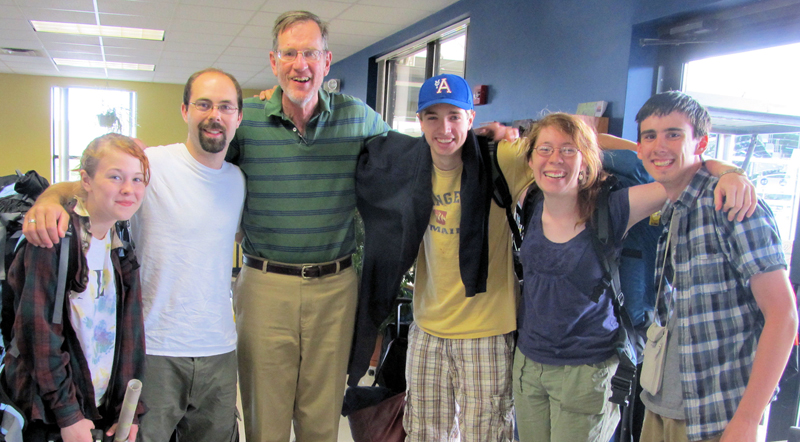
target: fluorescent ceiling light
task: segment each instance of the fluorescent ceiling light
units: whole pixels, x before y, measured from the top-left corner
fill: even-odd
[[[154,71],[154,65],[150,64],[129,63],[115,62],[108,62],[88,60],[53,58],[53,61],[60,66],[67,66],[91,68],[101,68],[127,70]]]
[[[164,30],[147,29],[84,24],[37,21],[31,21],[35,31],[40,32],[62,33],[105,37],[128,38],[150,40],[163,41],[165,32]]]

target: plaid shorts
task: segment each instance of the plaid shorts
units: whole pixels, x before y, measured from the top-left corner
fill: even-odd
[[[403,424],[408,435],[406,442],[460,441],[465,442],[503,442],[513,440],[512,370],[514,342],[511,334],[472,339],[448,339],[432,336],[412,324],[409,334],[409,346],[406,366],[407,400]]]

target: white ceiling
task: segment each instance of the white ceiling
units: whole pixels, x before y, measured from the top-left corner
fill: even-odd
[[[299,9],[312,11],[330,24],[329,47],[336,62],[458,1],[456,0],[119,0],[0,0],[0,46],[35,50],[41,53],[41,57],[0,54],[0,73],[93,78],[183,84],[193,72],[211,66],[223,69],[237,77],[243,87],[258,89],[270,87],[278,83],[269,66],[268,54],[272,44],[271,30],[275,19],[286,10]],[[34,32],[29,20],[35,20],[157,29],[166,30],[165,39],[159,42],[105,37],[95,37]],[[83,59],[155,64],[155,72],[111,70],[56,66],[51,58]]]

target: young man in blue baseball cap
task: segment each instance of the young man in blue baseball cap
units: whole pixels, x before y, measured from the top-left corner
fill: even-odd
[[[513,440],[512,364],[516,318],[517,281],[512,270],[511,236],[504,210],[492,201],[490,159],[486,140],[479,141],[472,129],[474,114],[471,90],[464,78],[447,74],[428,79],[421,87],[417,115],[425,137],[414,138],[394,133],[368,144],[357,171],[358,204],[366,225],[366,240],[362,296],[376,290],[375,281],[391,281],[385,293],[397,293],[399,278],[417,258],[414,298],[414,322],[410,329],[406,369],[407,391],[404,424],[409,441],[446,441],[457,435],[464,441],[509,441]],[[533,181],[520,143],[502,142],[498,148],[498,159],[515,199]],[[503,136],[506,128],[495,126],[495,137]],[[385,165],[394,165],[388,174]],[[387,210],[387,201],[395,208]]]

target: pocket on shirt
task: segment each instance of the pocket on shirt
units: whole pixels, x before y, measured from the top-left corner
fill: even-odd
[[[726,292],[735,288],[736,281],[733,275],[726,275],[726,269],[732,269],[725,256],[720,253],[713,255],[707,255],[711,251],[702,247],[702,250],[693,250],[697,259],[692,260],[690,274],[695,286],[702,285],[701,291],[705,293],[720,292]],[[686,288],[681,287],[677,288],[682,290]]]

